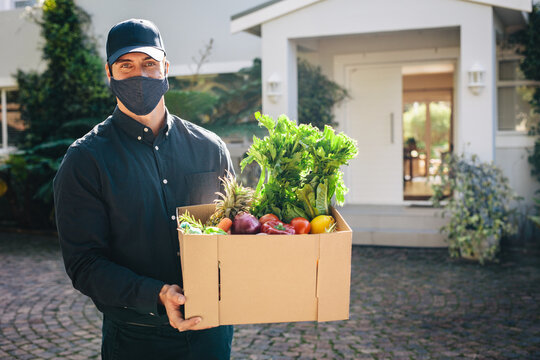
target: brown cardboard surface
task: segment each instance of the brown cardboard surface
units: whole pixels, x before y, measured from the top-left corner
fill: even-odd
[[[273,236],[247,235],[234,235],[221,238],[219,242],[219,256],[221,275],[220,324],[239,324],[314,320],[317,314],[316,281],[319,243],[308,235]]]
[[[183,286],[186,303],[186,318],[190,318],[194,316],[202,316],[204,320],[200,322],[201,327],[219,325],[219,292],[217,238],[219,236],[205,235],[183,235],[185,241],[181,242],[181,259],[183,278]]]
[[[186,317],[200,316],[204,319],[197,328],[216,325],[304,321],[325,321],[349,319],[350,269],[352,232],[339,213],[333,208],[333,215],[337,223],[337,232],[326,234],[288,235],[185,235],[179,231],[184,288],[186,299],[185,309]],[[203,222],[210,216],[215,206],[211,204],[177,208],[178,215],[188,211]]]

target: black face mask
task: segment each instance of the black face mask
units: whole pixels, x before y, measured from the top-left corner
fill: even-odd
[[[159,102],[161,98],[167,91],[169,87],[167,76],[162,79],[158,79],[140,76],[136,76],[122,80],[116,80],[111,77],[110,80],[110,87],[113,94],[125,105],[127,109],[137,115],[146,115],[153,111]]]

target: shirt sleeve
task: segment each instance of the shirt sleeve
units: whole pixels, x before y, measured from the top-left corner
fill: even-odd
[[[233,163],[231,159],[230,153],[226,146],[226,145],[220,138],[220,161],[221,167],[219,175],[220,177],[225,178],[227,172],[230,172],[234,177],[235,173],[235,172]]]
[[[110,250],[109,246],[110,238],[109,219],[106,204],[101,196],[100,175],[95,161],[84,150],[77,146],[72,146],[67,153],[54,180],[54,196],[56,220],[60,243],[66,271],[72,282],[74,287],[97,302],[107,306],[129,308],[143,314],[157,314],[158,296],[164,282],[137,274],[125,267],[118,265],[109,259]]]

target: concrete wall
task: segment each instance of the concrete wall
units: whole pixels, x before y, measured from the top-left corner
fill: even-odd
[[[529,152],[532,151],[534,144],[534,138],[526,135],[500,132],[497,138],[495,164],[502,169],[504,173],[509,179],[510,185],[518,195],[524,198],[522,204],[525,210],[533,206],[533,198],[539,196],[534,193],[540,189],[540,184],[531,176],[531,167],[528,161]]]
[[[444,48],[459,47],[460,39],[460,32],[458,27],[453,28],[427,29],[409,30],[339,36],[328,37],[317,39],[301,39],[297,40],[299,47],[299,54],[307,59],[311,62],[321,66],[322,71],[330,78],[334,78],[333,69],[335,55],[358,54],[362,54],[389,51],[401,51],[431,48]]]
[[[198,58],[200,52],[211,38],[215,39],[212,54],[199,73],[212,73],[236,71],[243,67],[251,65],[253,59],[260,56],[260,38],[246,33],[230,34],[230,16],[264,2],[264,0],[235,0],[221,1],[203,0],[199,1],[181,0],[164,0],[156,2],[150,2],[142,0],[76,0],[92,17],[92,32],[96,39],[101,56],[105,59],[105,44],[108,31],[117,22],[134,17],[148,19],[156,23],[162,34],[171,66],[171,76],[191,75],[195,70],[193,57]],[[40,45],[42,41],[39,35],[39,27],[32,22],[21,17],[25,10],[0,11],[0,47],[3,55],[0,59],[0,87],[16,85],[11,76],[17,69],[30,70],[39,70],[43,68]]]
[[[42,46],[39,27],[32,21],[23,17],[24,13],[24,9],[15,9],[17,10],[0,11],[0,47],[2,50],[0,60],[0,88],[7,87],[12,87],[16,85],[13,76],[19,68],[26,71],[33,70],[42,70],[44,65],[41,59],[40,47]]]
[[[199,1],[187,0],[163,0],[155,2],[150,2],[143,0],[78,0],[76,1],[92,15],[94,31],[97,35],[103,57],[105,57],[105,48],[106,36],[111,26],[120,21],[134,17],[148,19],[156,23],[161,32],[166,49],[168,59],[171,63],[171,75],[190,75],[194,72],[193,57],[199,58],[199,51],[203,49],[210,39],[214,38],[214,43],[209,61],[202,68],[200,73],[212,73],[236,71],[242,67],[251,65],[253,59],[260,56],[260,38],[246,33],[230,34],[230,17],[235,14],[264,2],[264,0],[233,0],[223,1],[203,0]]]

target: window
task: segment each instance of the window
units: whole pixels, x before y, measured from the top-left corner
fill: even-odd
[[[508,55],[498,61],[498,80],[497,84],[498,94],[498,131],[512,131],[527,132],[536,121],[540,120],[540,116],[534,112],[530,104],[535,90],[540,84],[539,82],[532,81],[525,78],[519,67],[522,58],[516,55],[508,56]]]
[[[25,123],[21,118],[20,107],[17,102],[18,98],[18,91],[6,91],[6,98],[7,132],[7,140],[8,146],[15,146],[22,141],[25,131],[27,127]],[[3,134],[0,130],[0,149],[3,142]],[[0,125],[3,121],[1,113],[2,106],[0,102]],[[0,90],[0,92],[5,90]]]
[[[27,6],[31,6],[35,5],[36,1],[37,0],[15,0],[14,3],[14,8],[24,8]]]
[[[24,8],[27,6],[32,6],[36,5],[37,1],[38,0],[0,0],[0,11],[1,11]]]

